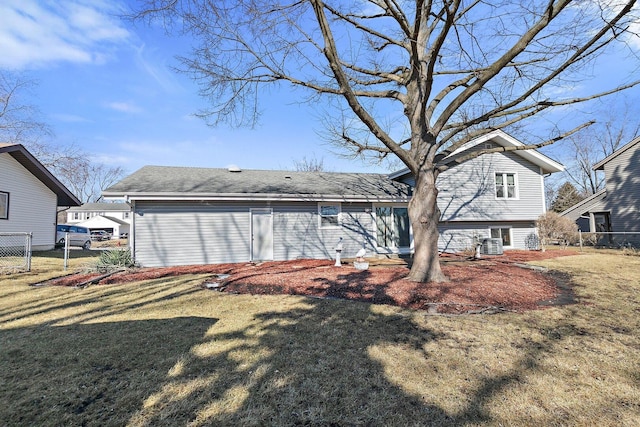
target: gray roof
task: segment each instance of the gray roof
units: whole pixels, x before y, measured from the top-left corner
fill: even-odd
[[[77,207],[72,207],[67,211],[98,212],[125,212],[131,210],[131,206],[125,203],[86,203]]]
[[[77,206],[81,203],[79,199],[67,189],[67,187],[63,184],[21,144],[16,144],[0,143],[0,153],[6,153],[10,155],[34,176],[38,179],[54,193],[57,195],[57,206]]]
[[[577,203],[559,214],[561,216],[563,216],[575,221],[605,199],[607,194],[606,189],[602,189],[589,197]]]
[[[146,166],[102,192],[104,197],[152,198],[159,197],[204,197],[242,199],[283,199],[290,198],[297,199],[306,198],[311,199],[336,198],[356,200],[383,199],[388,200],[409,199],[411,188],[405,184],[394,181],[384,174],[311,172],[280,171],[272,170],[252,170],[232,171],[228,169],[208,168]]]

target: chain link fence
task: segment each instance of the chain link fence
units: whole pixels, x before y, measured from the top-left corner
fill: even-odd
[[[7,272],[23,270],[30,271],[31,267],[31,252],[32,233],[0,233],[0,272]]]
[[[627,249],[640,250],[640,232],[595,232],[591,233],[587,232],[579,232],[580,247],[587,246],[598,248]]]

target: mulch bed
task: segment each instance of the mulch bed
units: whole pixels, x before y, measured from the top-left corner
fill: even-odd
[[[350,263],[336,268],[331,260],[300,260],[276,262],[227,264],[157,268],[145,268],[119,272],[104,278],[101,274],[81,274],[71,275],[49,281],[46,285],[67,286],[85,286],[89,284],[107,284],[126,283],[189,274],[210,274],[211,278],[202,283],[205,289],[211,288],[228,293],[301,295],[315,297],[345,299],[381,304],[388,304],[413,309],[426,310],[431,313],[472,313],[533,310],[572,300],[566,296],[570,289],[561,276],[522,267],[524,262],[577,254],[574,250],[550,250],[545,252],[537,251],[508,251],[502,256],[487,256],[479,260],[473,260],[457,255],[445,255],[441,256],[443,272],[452,280],[446,283],[415,283],[405,279],[409,271],[407,265],[397,261],[388,263],[371,261],[369,270],[356,270]]]

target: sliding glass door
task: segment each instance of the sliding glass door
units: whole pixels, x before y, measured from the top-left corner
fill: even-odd
[[[385,206],[376,208],[376,213],[377,243],[378,247],[390,248],[397,249],[410,247],[410,224],[407,207],[397,207]]]

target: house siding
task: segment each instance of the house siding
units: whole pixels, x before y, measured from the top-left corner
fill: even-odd
[[[56,221],[57,195],[26,169],[10,155],[6,153],[0,153],[0,191],[10,192],[9,209],[9,220],[0,220],[0,232],[32,232],[32,250],[48,250],[54,247],[56,231],[55,230]]]
[[[274,258],[278,260],[301,258],[335,258],[335,248],[341,237],[343,248],[342,257],[353,257],[364,246],[369,253],[375,253],[373,229],[373,220],[371,212],[371,204],[363,203],[341,203],[341,225],[337,227],[320,228],[318,210],[318,204],[314,202],[307,203],[273,204],[274,216]]]
[[[543,178],[538,167],[514,153],[509,152],[484,155],[465,162],[441,173],[436,181],[439,190],[438,199],[438,206],[441,211],[441,221],[512,221],[535,220],[544,212],[544,191]],[[496,199],[495,194],[495,172],[502,173],[516,173],[518,197],[514,199]],[[416,183],[411,176],[402,181],[414,187]]]
[[[248,261],[250,254],[249,240],[250,224],[249,207],[240,205],[232,206],[212,206],[205,203],[147,203],[137,202],[135,208],[135,237],[133,241],[135,261],[147,267],[204,264]]]
[[[621,153],[604,165],[607,196],[604,210],[610,210],[612,231],[617,232],[640,232],[640,143]]]
[[[319,227],[318,204],[314,202],[280,203],[218,202],[139,202],[135,203],[134,236],[132,240],[136,261],[145,267],[238,262],[248,262],[251,258],[251,209],[271,208],[273,217],[273,260],[283,260],[299,258],[331,258],[335,256],[335,247],[341,236],[343,239],[343,257],[351,257],[364,245],[373,253],[373,223],[371,215],[371,204],[361,203],[342,203],[341,226],[326,228]]]
[[[491,237],[490,230],[493,228],[509,228],[511,232],[512,245],[506,249],[518,248],[519,249],[535,249],[535,236],[537,236],[537,230],[534,223],[529,221],[521,221],[517,222],[468,222],[444,223],[439,226],[440,235],[438,244],[440,252],[455,252],[470,251],[474,250],[476,242],[482,243],[483,239]]]

